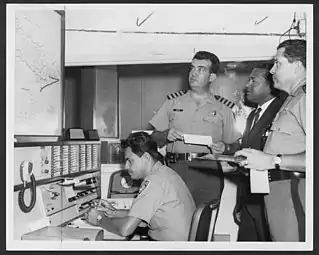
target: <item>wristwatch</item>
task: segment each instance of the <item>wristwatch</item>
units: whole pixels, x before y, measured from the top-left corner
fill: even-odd
[[[283,156],[281,154],[277,154],[273,159],[274,165],[275,163],[275,168],[276,170],[280,170],[280,166],[282,159],[281,157]]]

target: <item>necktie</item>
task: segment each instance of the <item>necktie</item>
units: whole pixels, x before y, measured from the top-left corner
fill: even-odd
[[[260,106],[256,111],[255,114],[253,123],[251,127],[252,128],[256,123],[258,121],[261,110]]]

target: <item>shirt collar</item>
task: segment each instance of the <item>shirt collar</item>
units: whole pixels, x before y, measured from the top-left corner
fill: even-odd
[[[151,170],[151,173],[156,171],[160,168],[161,168],[163,164],[159,161],[157,161],[153,166]]]
[[[271,101],[272,103],[275,98],[274,96],[273,98],[264,103],[264,104],[258,107],[261,108],[261,112],[262,111],[266,110],[271,103]]]
[[[273,98],[264,103],[263,105],[257,107],[260,108],[261,108],[260,114],[259,115],[259,119],[268,107],[275,99],[275,97],[273,97]]]
[[[296,96],[298,93],[301,87],[306,84],[306,77],[302,79],[295,83],[295,84],[292,89],[291,96]]]

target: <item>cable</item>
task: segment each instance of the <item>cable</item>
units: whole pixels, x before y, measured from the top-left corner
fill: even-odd
[[[296,26],[292,26],[295,24],[296,20],[296,13],[295,11],[293,20],[290,27],[290,28],[281,35],[279,39],[279,43],[281,42],[281,38],[288,33],[289,39],[291,39],[291,33],[290,35],[291,30],[296,29],[296,27],[298,27],[298,25]]]
[[[292,26],[294,25],[296,21],[295,16],[296,18],[296,12],[294,12],[294,16],[293,21],[290,27],[289,34],[289,39],[291,39],[290,34],[291,30],[296,28]]]
[[[24,200],[24,196],[25,190],[28,188],[22,188],[20,192],[19,191],[18,200],[19,206],[21,210],[25,213],[29,213],[33,208],[35,206],[36,198],[36,182],[35,178],[33,174],[32,173],[30,177],[31,181],[31,185],[30,189],[31,195],[31,201],[29,206],[26,205]]]

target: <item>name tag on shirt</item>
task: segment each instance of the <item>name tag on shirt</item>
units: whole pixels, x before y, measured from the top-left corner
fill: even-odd
[[[183,109],[173,109],[173,111],[182,112],[183,112]]]
[[[270,192],[268,175],[268,171],[259,171],[254,169],[250,169],[250,185],[251,193],[262,193],[267,194]]]

